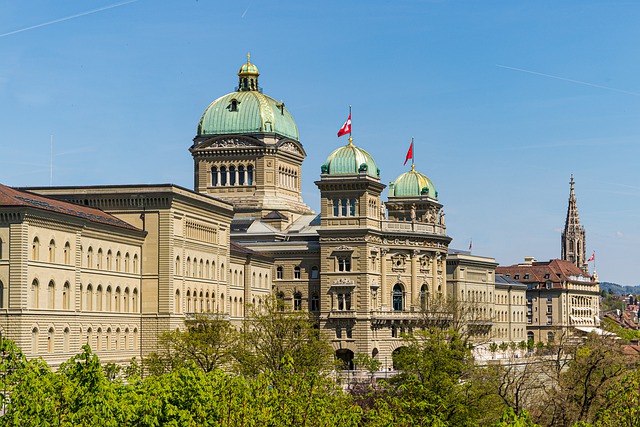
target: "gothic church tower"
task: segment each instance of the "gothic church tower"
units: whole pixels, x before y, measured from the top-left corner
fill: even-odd
[[[570,186],[570,194],[566,220],[564,229],[562,233],[562,243],[561,241],[562,250],[561,259],[570,261],[587,274],[588,274],[588,265],[586,261],[586,246],[585,229],[580,222],[574,188],[574,182],[573,175],[571,175]]]

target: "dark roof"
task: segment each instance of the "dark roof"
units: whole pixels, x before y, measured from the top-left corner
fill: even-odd
[[[510,285],[517,285],[526,286],[521,282],[514,279],[508,276],[501,274],[495,274],[495,284]]]
[[[232,232],[246,232],[253,223],[256,220],[252,218],[243,218],[239,219],[233,219],[230,227]]]
[[[44,211],[54,212],[79,218],[97,223],[106,224],[133,230],[139,230],[139,229],[118,218],[99,209],[74,204],[45,197],[26,191],[19,190],[0,184],[0,207],[13,207],[32,208]]]
[[[286,220],[289,218],[276,210],[275,210],[273,211],[262,217],[264,218],[261,219],[269,219]]]

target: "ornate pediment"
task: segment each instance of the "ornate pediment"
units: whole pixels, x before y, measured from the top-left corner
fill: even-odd
[[[293,153],[299,155],[303,155],[303,154],[299,149],[297,145],[291,142],[284,142],[283,144],[279,146],[279,150],[281,150]]]

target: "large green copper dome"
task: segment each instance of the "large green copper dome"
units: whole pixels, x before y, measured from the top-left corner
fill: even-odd
[[[356,174],[362,172],[366,172],[370,177],[379,178],[379,171],[374,160],[371,155],[364,150],[355,146],[350,138],[348,144],[333,151],[328,157],[321,169],[322,173],[326,173],[330,175],[349,174]]]
[[[395,197],[414,197],[427,196],[434,199],[437,199],[437,192],[431,180],[425,175],[417,171],[416,172],[412,164],[412,169],[398,176],[395,181],[390,184],[390,196]]]
[[[207,107],[199,121],[197,131],[197,136],[252,133],[275,133],[295,140],[299,140],[298,128],[293,118],[282,102],[279,103],[272,98],[263,94],[258,84],[258,70],[256,66],[250,63],[248,58],[247,63],[242,66],[238,72],[239,80],[237,91],[223,96],[215,100]]]

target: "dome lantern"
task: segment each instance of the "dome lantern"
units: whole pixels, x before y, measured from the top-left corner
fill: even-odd
[[[247,62],[241,66],[238,72],[239,81],[238,86],[238,91],[261,91],[258,82],[258,78],[259,74],[258,69],[255,65],[250,62],[250,53],[247,53]]]

